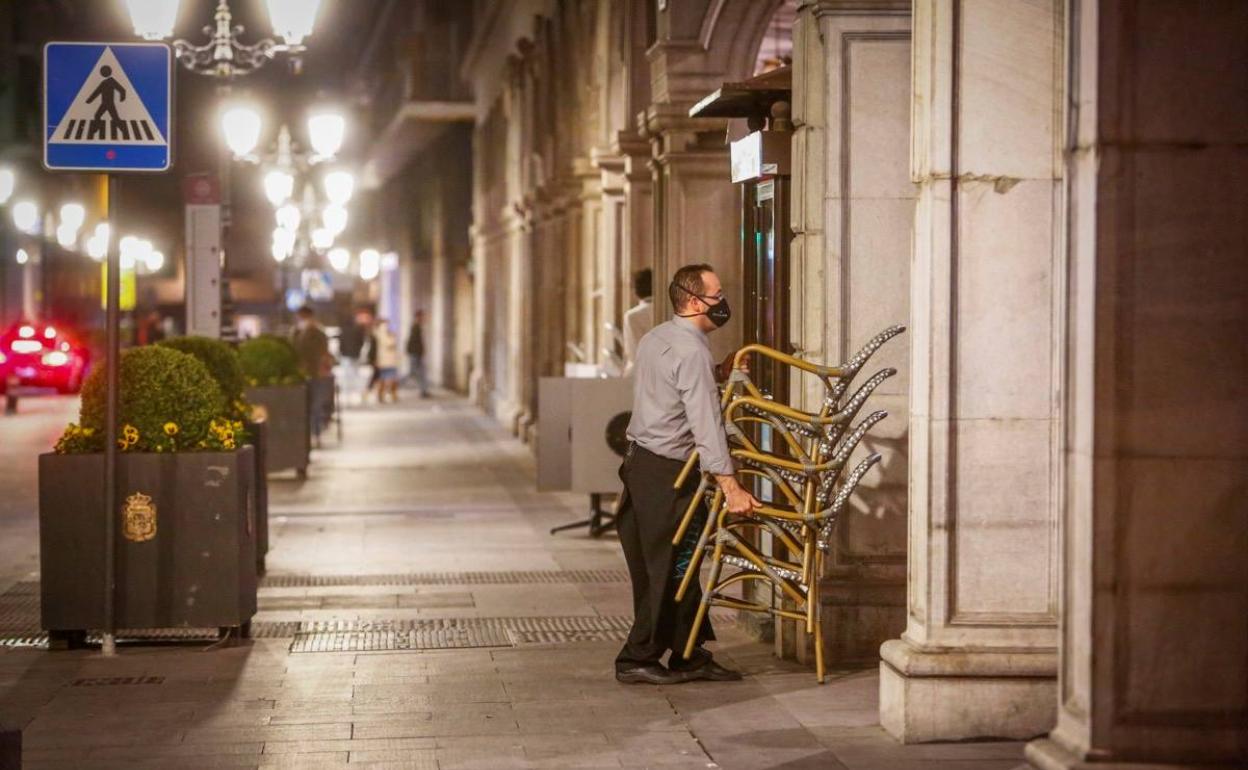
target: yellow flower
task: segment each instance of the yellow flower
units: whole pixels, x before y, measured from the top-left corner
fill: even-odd
[[[224,449],[231,450],[235,449],[235,443],[232,439],[228,439],[223,442]]]
[[[176,423],[172,422],[166,422],[163,427],[165,433],[169,436],[173,436],[178,433],[179,429]]]

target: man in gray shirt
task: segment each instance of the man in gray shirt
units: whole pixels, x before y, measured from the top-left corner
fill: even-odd
[[[671,542],[680,520],[697,490],[698,476],[692,473],[683,488],[675,489],[675,482],[691,452],[697,450],[702,470],[714,476],[731,511],[742,514],[758,508],[759,502],[738,482],[725,435],[715,372],[707,335],[727,322],[730,312],[719,280],[709,265],[697,264],[678,269],[668,289],[676,317],[655,327],[640,340],[633,372],[635,393],[632,417],[627,432],[631,445],[619,472],[626,489],[617,521],[633,588],[635,620],[627,641],[616,660],[616,677],[620,682],[667,684],[699,679],[736,680],[741,675],[718,665],[700,643],[714,638],[709,621],[703,624],[698,647],[688,661],[680,655],[691,629],[702,594],[696,580],[680,603],[674,597],[691,555],[688,542],[678,549]],[[673,651],[665,668],[660,661],[668,650]],[[689,532],[696,535],[701,525],[695,524]]]

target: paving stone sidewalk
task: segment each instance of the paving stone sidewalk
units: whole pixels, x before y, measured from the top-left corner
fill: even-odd
[[[534,491],[534,462],[527,451],[461,400],[442,398],[348,411],[345,444],[318,450],[307,482],[276,478],[271,484],[272,549],[256,627],[316,630],[209,649],[208,643],[126,645],[110,660],[91,650],[62,652],[0,647],[0,723],[23,726],[25,768],[373,767],[378,768],[775,768],[1005,770],[1022,764],[1021,743],[899,746],[877,727],[877,680],[875,671],[834,672],[822,687],[805,667],[778,660],[720,615],[717,657],[748,674],[739,683],[697,683],[665,688],[620,685],[612,679],[612,659],[631,608],[618,541],[571,532],[551,537],[549,527],[584,516],[582,498]],[[293,651],[337,646],[346,652]],[[446,649],[393,649],[412,644]]]

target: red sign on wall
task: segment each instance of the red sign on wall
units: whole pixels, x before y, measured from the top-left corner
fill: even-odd
[[[189,205],[206,205],[221,204],[221,191],[219,181],[215,175],[210,173],[197,173],[187,175],[183,181],[183,192],[185,203]]]

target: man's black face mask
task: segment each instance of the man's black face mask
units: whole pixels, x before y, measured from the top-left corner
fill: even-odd
[[[721,295],[716,302],[712,304],[711,300],[717,299],[696,294],[682,286],[673,283],[672,285],[682,291],[707,303],[708,309],[703,313],[676,314],[680,317],[690,317],[698,315],[705,315],[718,328],[726,324],[731,319],[731,310],[727,299]]]

